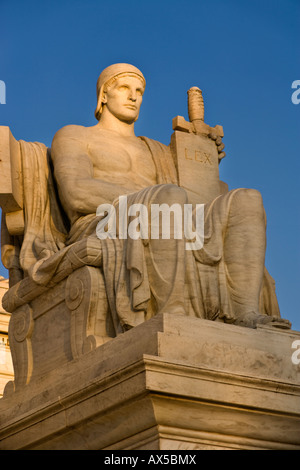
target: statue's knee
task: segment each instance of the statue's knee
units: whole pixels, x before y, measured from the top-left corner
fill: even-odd
[[[234,203],[237,208],[241,211],[252,211],[254,210],[258,212],[264,211],[263,202],[261,194],[258,190],[252,189],[243,188],[238,190],[235,194]]]
[[[173,204],[178,204],[183,205],[187,203],[188,199],[186,191],[182,188],[176,185],[172,184],[167,184],[162,186],[160,190],[157,194],[154,201],[153,202],[157,204],[167,204],[171,206]]]

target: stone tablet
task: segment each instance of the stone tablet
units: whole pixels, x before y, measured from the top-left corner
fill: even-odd
[[[219,181],[219,162],[226,155],[222,151],[224,147],[221,140],[224,135],[222,126],[218,125],[212,128],[204,122],[204,104],[202,92],[198,87],[193,87],[188,90],[188,112],[190,121],[186,121],[182,116],[178,116],[173,119],[173,126],[174,132],[171,138],[171,148],[177,171],[179,185],[186,190],[190,203],[194,204],[198,203],[208,203],[225,191],[224,183]]]
[[[179,131],[175,131],[171,138],[171,147],[178,173],[179,185],[187,191],[190,203],[194,204],[199,203],[208,203],[216,197],[220,195],[221,191],[221,187],[219,177],[219,161],[217,148],[214,141],[203,135],[197,135]]]

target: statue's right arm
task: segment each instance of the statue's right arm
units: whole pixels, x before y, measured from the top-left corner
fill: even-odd
[[[93,164],[88,152],[88,143],[85,137],[85,128],[80,126],[74,126],[70,125],[59,130],[54,137],[51,148],[51,155],[54,167],[54,172],[57,183],[60,196],[64,205],[71,211],[83,214],[95,213],[98,206],[103,203],[111,202],[125,192],[123,188],[103,180],[95,179],[93,173]]]

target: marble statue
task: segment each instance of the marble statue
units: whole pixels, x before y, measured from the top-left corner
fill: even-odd
[[[252,189],[239,189],[222,194],[207,203],[205,207],[205,242],[203,248],[193,252],[184,250],[184,239],[132,240],[102,240],[104,275],[111,307],[124,328],[132,327],[159,312],[175,313],[225,321],[247,326],[279,320],[278,308],[270,280],[264,269],[265,249],[265,214],[260,193]],[[138,118],[145,88],[145,77],[136,67],[126,64],[116,64],[105,69],[100,76],[97,85],[97,107],[95,113],[98,123],[93,127],[67,126],[57,132],[53,140],[51,152],[60,198],[71,224],[67,245],[86,237],[95,237],[97,219],[95,214],[98,205],[104,202],[112,203],[121,195],[127,195],[128,204],[184,204],[188,202],[187,192],[179,186],[175,167],[170,148],[152,140],[135,136],[134,124]],[[273,310],[266,316],[261,293],[264,288],[269,292]],[[219,153],[225,146],[219,143]]]
[[[146,83],[143,73],[131,64],[116,64],[105,68],[97,82],[96,126],[67,125],[57,132],[49,150],[44,144],[16,141],[8,128],[0,127],[2,151],[0,178],[2,215],[2,262],[9,269],[10,287],[2,302],[7,311],[14,312],[11,323],[11,342],[13,355],[27,357],[16,380],[25,384],[31,374],[33,347],[28,345],[30,341],[41,342],[34,322],[51,321],[41,314],[42,303],[50,319],[52,301],[54,316],[65,309],[73,313],[64,319],[74,357],[161,313],[184,315],[254,328],[261,324],[290,329],[290,322],[281,318],[272,277],[265,268],[266,218],[261,195],[257,190],[244,188],[231,190],[219,179],[219,163],[225,155],[222,126],[209,127],[204,121],[204,106],[201,90],[195,87],[189,90],[189,122],[179,116],[173,119],[173,132],[169,146],[148,138],[135,136],[134,127],[139,115]],[[125,197],[129,208],[141,203],[151,213],[151,208],[161,206],[185,208],[187,204],[204,204],[204,234],[203,246],[187,251],[185,237],[175,237],[175,223],[167,239],[159,231],[159,237],[121,237],[118,225],[117,236],[98,239],[97,226],[104,216],[96,213],[101,204],[110,204],[120,216],[120,196]],[[127,213],[127,226],[133,218]],[[61,352],[66,349],[61,338]]]
[[[193,451],[207,449],[299,449],[299,366],[292,359],[293,349],[299,342],[300,333],[292,330],[290,322],[281,317],[275,291],[275,283],[265,267],[266,217],[261,194],[253,189],[230,189],[219,177],[219,165],[225,156],[222,125],[212,127],[205,123],[202,91],[196,87],[189,88],[187,102],[189,121],[178,115],[172,119],[173,131],[169,145],[135,135],[134,127],[139,115],[146,84],[142,71],[129,64],[114,64],[100,74],[97,84],[96,126],[66,125],[55,134],[50,149],[42,143],[16,140],[8,127],[0,126],[0,162],[1,250],[2,262],[9,271],[9,287],[2,299],[2,306],[10,315],[8,334],[14,372],[13,380],[7,381],[0,403],[0,449],[9,449],[154,450]]]

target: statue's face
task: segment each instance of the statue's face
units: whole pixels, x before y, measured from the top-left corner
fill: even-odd
[[[109,112],[119,119],[126,122],[133,122],[138,118],[144,90],[143,82],[137,77],[131,76],[124,76],[116,79],[111,86],[110,85],[104,95],[103,103],[105,103]]]

